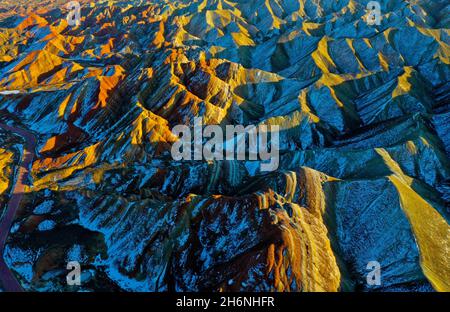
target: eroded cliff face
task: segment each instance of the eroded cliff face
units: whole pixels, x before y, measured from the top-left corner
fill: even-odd
[[[449,163],[450,79],[449,1],[381,1],[381,26],[366,24],[366,1],[353,0],[333,1],[324,0],[236,1],[110,1],[82,4],[80,26],[67,25],[65,2],[5,1],[0,4],[0,121],[31,131],[39,139],[31,176],[6,245],[5,260],[25,290],[38,291],[76,290],[179,291],[345,291],[450,291]],[[192,125],[195,117],[202,117],[205,125],[280,125],[280,165],[275,172],[261,172],[257,161],[173,161],[169,150],[177,138],[171,131],[178,124]],[[0,208],[6,207],[23,140],[14,133],[0,130]],[[82,286],[67,286],[67,262],[79,261],[82,268]],[[381,285],[367,284],[368,264],[376,260],[381,266]]]
[[[8,192],[10,192],[13,184],[14,157],[14,149],[11,145],[11,139],[7,133],[1,132],[0,133],[2,145],[2,148],[0,148],[0,212],[3,214],[5,206],[8,200]]]

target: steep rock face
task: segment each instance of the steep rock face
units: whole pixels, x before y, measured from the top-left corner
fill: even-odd
[[[366,23],[366,1],[290,0],[277,1],[211,0],[185,1],[108,1],[92,3],[82,2],[81,26],[68,26],[64,1],[18,1],[0,3],[0,121],[32,131],[38,140],[29,183],[8,237],[4,258],[25,290],[52,291],[62,290],[193,291],[340,291],[441,291],[450,290],[449,163],[449,1],[390,1],[381,3],[382,25],[372,27]],[[260,172],[259,161],[174,161],[169,152],[177,138],[172,132],[174,125],[193,125],[194,117],[202,117],[204,125],[278,125],[280,129],[280,165],[273,173]],[[0,131],[0,207],[6,207],[23,141],[15,133]],[[83,271],[81,288],[66,285],[66,266],[69,261],[80,261]],[[381,285],[367,284],[368,264],[375,260],[381,265]]]
[[[0,149],[0,207],[3,214],[8,197],[8,192],[11,188],[12,183],[13,159],[13,154],[9,151],[4,149]]]
[[[3,129],[0,129],[0,140],[1,144],[0,153],[0,210],[3,215],[10,196],[10,193],[14,183],[14,171],[16,170],[19,156],[21,151],[18,147],[21,142],[20,138]]]
[[[388,289],[405,285],[409,287],[418,287],[427,282],[420,267],[419,251],[416,245],[410,225],[400,205],[398,192],[388,179],[384,178],[370,181],[359,180],[346,182],[338,182],[332,187],[335,191],[336,227],[337,238],[344,260],[350,267],[350,271],[357,275],[361,282],[359,286],[366,289],[364,278],[367,274],[366,267],[369,262],[378,261],[381,265],[383,273],[383,286]]]

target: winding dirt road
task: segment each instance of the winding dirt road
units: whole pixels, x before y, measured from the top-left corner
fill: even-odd
[[[0,282],[6,292],[18,292],[24,291],[14,275],[8,267],[4,260],[4,252],[6,241],[8,236],[17,211],[24,194],[25,186],[27,183],[29,176],[29,169],[31,167],[35,154],[36,139],[31,133],[21,129],[0,123],[0,128],[10,131],[24,138],[25,141],[22,158],[15,179],[15,184],[13,187],[10,199],[7,206],[6,211],[0,222]]]

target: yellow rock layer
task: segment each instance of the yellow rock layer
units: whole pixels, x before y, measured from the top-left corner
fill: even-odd
[[[384,160],[386,164],[393,173],[389,179],[397,189],[400,197],[400,204],[411,225],[413,233],[417,241],[419,248],[421,265],[423,272],[434,288],[438,291],[450,292],[450,227],[448,223],[434,207],[417,193],[413,188],[414,180],[403,173],[400,167],[392,158],[385,149],[375,149]]]
[[[394,175],[389,178],[398,190],[401,206],[408,218],[410,222],[419,247],[422,269],[426,277],[437,291],[450,292],[450,226],[437,210],[414,191],[407,183],[397,176]]]
[[[0,148],[0,195],[2,194],[10,187],[12,171],[13,157],[13,153],[4,149]]]

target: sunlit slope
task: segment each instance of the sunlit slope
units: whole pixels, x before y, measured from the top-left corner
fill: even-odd
[[[417,238],[421,256],[421,265],[425,274],[436,290],[448,292],[450,289],[450,268],[448,264],[448,260],[450,253],[450,244],[449,240],[450,234],[450,227],[447,220],[442,217],[438,211],[401,181],[393,176],[392,180],[399,191],[402,206],[411,223],[416,238]]]
[[[12,153],[8,151],[1,149],[3,150],[0,150],[1,172],[0,179],[0,194],[4,194],[6,190],[10,187],[11,170],[12,158]]]
[[[11,191],[14,180],[13,178],[14,162],[14,156],[12,152],[4,149],[0,148],[0,212],[2,215],[5,210],[7,202],[9,198],[9,192]]]
[[[17,144],[20,143],[20,139],[17,137],[12,135],[6,131],[0,128],[0,142],[2,143],[0,149],[0,214],[4,213],[14,185],[15,179],[15,172],[17,168],[20,151],[17,147]]]

